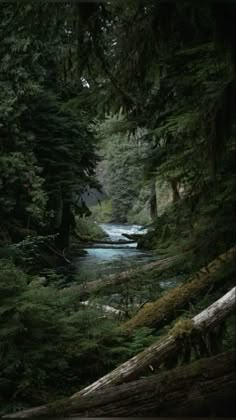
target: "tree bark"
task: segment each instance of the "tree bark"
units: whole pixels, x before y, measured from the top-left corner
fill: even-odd
[[[179,201],[181,197],[180,198],[179,188],[178,183],[179,185],[179,178],[170,177],[168,180],[170,183],[172,191],[172,198],[173,202]]]
[[[191,320],[187,320],[187,324],[184,325],[182,321],[170,331],[170,333],[157,341],[142,352],[127,361],[106,375],[72,396],[74,398],[80,395],[86,395],[108,386],[115,385],[130,381],[137,378],[142,374],[147,374],[148,372],[156,370],[165,360],[169,359],[172,355],[176,354],[181,346],[181,339],[187,334],[196,336],[198,331],[202,337],[203,331],[205,335],[209,330],[213,330],[215,326],[219,325],[232,313],[236,306],[235,294],[236,288],[235,287],[214,303]]]
[[[222,278],[224,281],[224,276],[219,276],[218,273],[225,265],[233,263],[236,259],[236,247],[232,247],[230,250],[214,259],[210,264],[203,268],[196,274],[192,280],[169,291],[162,297],[151,303],[146,304],[135,316],[123,324],[121,329],[131,334],[136,329],[142,327],[152,327],[159,328],[176,318],[178,310],[185,308],[191,302],[196,301],[199,296],[203,295],[206,290],[210,287],[215,287],[217,283],[222,282]]]
[[[59,249],[62,250],[68,247],[69,245],[70,229],[72,220],[71,219],[71,205],[69,201],[63,201],[61,224],[59,228],[59,235],[57,239],[56,243]]]
[[[157,204],[156,189],[156,185],[154,182],[152,188],[152,193],[150,199],[150,214],[152,221],[154,221],[156,220],[158,216],[157,211]]]
[[[87,409],[92,406],[90,401],[93,401],[93,396],[95,393],[95,401],[97,392],[104,389],[104,394],[108,395],[110,387],[115,386],[116,390],[120,389],[116,386],[122,384],[132,381],[137,378],[142,374],[146,374],[152,373],[167,359],[178,352],[181,344],[181,339],[186,333],[197,334],[195,332],[206,333],[222,323],[233,311],[236,305],[235,296],[236,287],[234,288],[206,309],[192,319],[192,321],[187,320],[189,328],[189,321],[191,325],[190,330],[184,329],[182,324],[182,329],[175,326],[171,332],[139,354],[135,356],[111,372],[92,384],[80,391],[74,394],[69,398],[65,400],[67,405],[71,408],[74,404],[69,401],[89,401]],[[49,415],[48,406],[42,406],[5,416],[6,417],[27,417],[43,415]],[[136,408],[129,405],[129,409],[128,416]],[[129,382],[124,389],[128,389],[133,387]],[[91,393],[91,400],[82,400],[80,398],[89,397]],[[156,378],[162,378],[163,373],[160,372]],[[60,402],[60,409],[62,410],[63,404]],[[135,407],[135,398],[132,403]],[[139,394],[138,402],[141,397]],[[90,416],[94,414],[89,412]],[[62,414],[62,411],[57,413]]]
[[[59,416],[103,417],[158,416],[200,416],[235,415],[234,400],[234,391],[236,383],[235,370],[235,352],[228,352],[209,358],[202,359],[188,365],[176,368],[151,377],[118,386],[114,386],[89,396],[80,397],[75,399],[66,399],[41,407],[6,416],[10,418],[14,417],[21,418],[40,416],[54,417]]]

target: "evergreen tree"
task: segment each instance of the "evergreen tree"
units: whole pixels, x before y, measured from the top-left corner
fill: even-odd
[[[112,203],[112,219],[118,222],[127,222],[129,215],[133,208],[137,203],[143,184],[143,165],[141,160],[145,152],[146,147],[140,140],[141,133],[137,130],[132,136],[129,132],[116,133],[116,125],[122,123],[123,118],[121,113],[116,115],[107,117],[104,121],[97,125],[96,132],[99,140],[102,158],[104,159],[106,168],[107,187],[107,191]]]
[[[80,76],[73,80],[66,70],[74,41],[69,35],[72,22],[60,13],[67,8],[63,5],[34,5],[27,1],[15,15],[14,5],[1,5],[2,16],[1,27],[2,40],[1,47],[2,61],[0,71],[2,83],[1,96],[1,127],[2,145],[1,164],[2,216],[5,220],[5,225],[1,227],[2,241],[18,240],[34,231],[44,233],[59,233],[58,245],[61,249],[68,245],[70,230],[74,223],[73,212],[77,209],[82,214],[88,211],[80,198],[86,187],[97,184],[94,179],[96,160],[95,144],[92,132],[89,127],[92,121],[87,104],[84,111],[85,97],[83,83]],[[41,14],[47,21],[47,14],[51,9],[58,13],[48,22],[49,26],[43,31],[38,19]],[[82,96],[82,104],[74,94],[75,88]],[[69,6],[67,16],[71,16],[72,11]],[[32,25],[35,12],[36,25]],[[74,67],[79,63],[74,62]]]

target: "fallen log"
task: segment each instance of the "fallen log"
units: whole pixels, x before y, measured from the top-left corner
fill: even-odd
[[[74,235],[78,238],[79,242],[79,244],[83,245],[84,243],[87,244],[127,244],[136,242],[137,241],[133,239],[129,241],[121,239],[116,241],[114,241],[107,239],[92,239],[89,237],[84,237],[75,232],[74,231]],[[78,240],[76,243],[78,244]],[[109,238],[108,235],[107,237]]]
[[[235,297],[236,289],[235,287],[222,297],[200,313],[191,320],[181,321],[175,325],[173,329],[165,336],[157,341],[142,352],[127,361],[109,373],[77,393],[73,394],[71,398],[92,393],[100,389],[108,386],[115,385],[130,381],[137,378],[141,375],[157,369],[165,360],[169,359],[171,355],[175,354],[181,346],[181,339],[185,335],[196,335],[199,331],[201,335],[202,332],[206,333],[217,325],[219,325],[232,313],[236,306],[236,302]]]
[[[143,237],[145,235],[143,234],[129,234],[123,233],[122,236],[126,237],[126,238],[134,241],[137,242],[137,240]]]
[[[101,248],[107,246],[105,247],[111,246],[115,247],[115,245],[127,245],[136,243],[136,241],[121,240],[115,241],[111,241],[95,240],[97,241],[85,240],[87,241],[79,242],[74,242],[71,244],[76,245],[82,248],[97,247]]]
[[[81,296],[79,297],[87,297],[91,293],[99,289],[105,288],[111,286],[122,284],[128,282],[133,277],[141,272],[146,272],[155,268],[155,272],[161,272],[170,268],[175,262],[179,260],[180,256],[170,256],[172,257],[167,257],[154,262],[149,263],[145,265],[141,268],[131,269],[118,274],[112,274],[100,279],[100,280],[91,281],[81,285],[74,285],[69,288],[64,288],[59,291],[63,293],[73,290]]]
[[[183,367],[168,371],[150,378],[148,378],[105,390],[84,400],[76,402],[77,407],[66,409],[64,413],[73,414],[77,416],[97,417],[106,416],[118,417],[137,416],[177,416],[181,415],[190,416],[213,416],[226,415],[231,416],[236,414],[235,403],[235,387],[236,383],[235,366],[235,352],[230,352],[213,357],[204,359]]]
[[[130,333],[134,330],[141,327],[151,327],[159,328],[161,327],[175,318],[178,310],[182,309],[187,306],[190,302],[194,302],[200,296],[210,287],[214,286],[223,279],[223,276],[218,276],[219,272],[225,265],[236,262],[236,247],[232,247],[231,249],[217,257],[210,263],[199,271],[192,280],[175,288],[164,294],[164,296],[151,303],[146,304],[136,315],[122,325],[122,330]]]
[[[110,387],[126,383],[138,378],[142,374],[147,374],[156,370],[164,361],[177,352],[181,344],[181,338],[186,334],[195,334],[196,332],[205,333],[223,322],[234,310],[236,305],[235,296],[236,287],[234,288],[191,320],[188,320],[183,329],[183,323],[181,328],[175,326],[170,333],[150,346],[142,352],[135,356],[92,384],[80,391],[72,395],[68,400],[76,400],[81,397],[89,396],[95,394],[99,391]],[[48,406],[40,406],[4,417],[28,417],[36,415],[48,414],[46,410]]]
[[[109,245],[94,243],[90,243],[92,244],[86,244],[81,247],[83,249],[97,248],[102,249],[130,249],[130,246],[126,246],[121,244],[118,244],[121,246],[115,245]],[[128,242],[128,244],[130,243],[132,242]]]
[[[121,239],[116,241],[108,240],[100,240],[88,241],[88,243],[95,245],[95,244],[112,245],[132,244],[136,242],[135,240],[123,240]]]
[[[3,417],[14,418],[22,418],[44,416],[50,417],[61,416],[98,417],[163,416],[209,416],[226,415],[231,416],[236,414],[234,406],[234,391],[236,383],[235,368],[235,352],[228,352],[212,357],[199,360],[186,366],[176,368],[151,377],[118,386],[113,386],[89,396],[80,397],[72,400],[68,398],[35,409],[27,410]]]

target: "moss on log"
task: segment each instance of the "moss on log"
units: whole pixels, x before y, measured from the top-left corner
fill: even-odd
[[[143,266],[142,269],[138,268],[139,269],[131,269],[118,274],[114,274],[108,275],[102,279],[88,282],[82,285],[75,285],[68,288],[61,289],[60,293],[67,293],[72,290],[79,294],[81,298],[88,297],[92,293],[98,290],[111,286],[127,283],[138,274],[147,272],[154,269],[156,273],[157,272],[161,272],[166,270],[173,266],[180,258],[180,256],[170,256],[172,257],[167,257],[154,262],[149,263]]]
[[[203,268],[195,275],[193,279],[184,284],[177,287],[164,294],[165,295],[154,302],[146,304],[136,315],[121,326],[122,330],[130,333],[134,330],[141,327],[152,327],[159,328],[174,319],[178,310],[183,308],[191,302],[196,301],[199,296],[203,295],[206,290],[210,287],[214,287],[218,283],[222,281],[223,276],[219,275],[220,270],[229,264],[236,261],[236,247],[232,247],[230,250],[214,259],[210,264]]]
[[[48,407],[55,409],[60,414],[69,407],[74,407],[70,404],[69,400],[81,401],[81,398],[95,395],[99,392],[115,386],[129,382],[143,374],[150,373],[150,367],[152,367],[152,372],[154,372],[161,362],[179,353],[180,345],[187,334],[189,338],[192,334],[205,333],[221,323],[231,314],[235,307],[235,287],[209,307],[200,313],[191,320],[185,320],[177,323],[169,334],[149,347],[94,383],[73,395],[68,399],[62,400],[53,405],[37,407],[6,417],[27,417],[44,414]],[[161,371],[159,374],[162,375]]]
[[[234,391],[236,383],[235,368],[235,352],[228,352],[209,358],[201,359],[190,364],[167,371],[154,376],[129,383],[111,387],[91,395],[79,397],[75,399],[65,399],[38,408],[17,413],[4,417],[13,418],[41,417],[70,416],[92,417],[161,416],[177,416],[181,415],[198,416],[235,415],[234,400]]]

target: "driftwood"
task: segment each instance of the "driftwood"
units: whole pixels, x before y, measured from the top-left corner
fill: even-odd
[[[158,340],[152,345],[142,352],[121,365],[111,372],[92,384],[80,391],[74,394],[66,400],[69,408],[73,407],[73,402],[68,402],[75,400],[77,405],[77,400],[91,395],[91,399],[87,399],[87,410],[91,406],[93,399],[93,395],[99,391],[104,389],[106,395],[106,390],[115,385],[115,386],[129,382],[137,378],[142,374],[149,373],[155,371],[164,361],[177,352],[181,343],[181,338],[186,334],[190,335],[198,332],[202,333],[211,330],[216,326],[221,324],[233,311],[236,305],[235,298],[235,292],[236,288],[234,288],[206,309],[192,319],[187,321],[187,328],[182,325],[181,328],[174,327],[172,331],[162,339]],[[48,406],[42,406],[19,412],[8,417],[28,417],[36,415],[48,415]],[[125,389],[129,389],[132,385],[129,383]],[[135,399],[132,404],[135,406]],[[62,414],[62,410],[57,413]],[[163,373],[160,373],[160,378]],[[61,404],[60,409],[63,409]]]
[[[214,259],[214,260],[196,274],[192,280],[165,293],[164,296],[151,303],[146,304],[136,315],[122,325],[122,329],[127,332],[131,332],[136,329],[142,327],[152,327],[159,328],[176,318],[178,310],[182,309],[191,303],[195,301],[211,287],[215,287],[216,284],[224,279],[224,277],[218,275],[220,270],[226,265],[236,261],[236,247],[232,247],[230,250]]]
[[[61,289],[61,292],[65,292],[73,290],[77,293],[79,293],[81,297],[87,297],[88,295],[96,290],[111,286],[122,284],[130,281],[133,277],[141,272],[146,272],[155,268],[155,272],[161,272],[170,268],[180,257],[178,256],[172,256],[153,262],[149,263],[145,265],[141,268],[131,269],[123,272],[119,274],[114,274],[108,275],[102,279],[88,282],[82,285],[74,285],[69,288],[65,288]]]
[[[118,386],[114,386],[89,396],[80,397],[75,399],[66,399],[41,407],[6,416],[20,418],[44,416],[50,417],[61,416],[103,417],[158,416],[176,416],[181,415],[200,416],[235,415],[234,400],[234,392],[236,381],[234,364],[235,360],[235,352],[228,352],[213,357],[202,359],[191,364],[167,371],[154,376]]]

